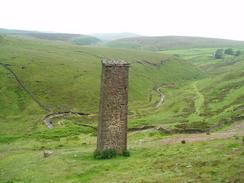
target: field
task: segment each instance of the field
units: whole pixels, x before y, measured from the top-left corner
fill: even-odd
[[[95,160],[92,155],[95,148],[95,136],[87,135],[83,134],[75,137],[60,138],[60,140],[43,140],[25,139],[9,144],[5,144],[1,145],[0,180],[2,182],[60,182],[58,183],[67,182],[130,182],[223,182],[243,182],[243,151],[244,153],[242,138],[234,138],[223,140],[215,140],[207,142],[199,142],[182,144],[180,143],[168,145],[163,145],[160,141],[168,136],[151,131],[153,132],[135,133],[129,133],[129,146],[131,157],[119,157],[109,160]],[[43,158],[43,149],[50,149],[55,153],[47,158]]]
[[[0,34],[5,35],[17,36],[35,38],[46,40],[58,41],[62,41],[72,43],[79,45],[92,45],[97,44],[102,41],[95,37],[87,35],[76,34],[60,33],[46,33],[35,31],[14,30],[8,29],[1,29],[0,27]]]
[[[154,112],[154,104],[159,98],[153,89],[164,84],[173,83],[177,84],[183,81],[199,79],[203,77],[201,71],[192,64],[183,62],[178,58],[158,53],[102,48],[81,47],[64,43],[62,44],[54,42],[30,39],[16,38],[10,38],[5,40],[6,44],[1,47],[1,53],[0,58],[3,64],[9,64],[8,68],[11,68],[25,85],[48,111],[48,112],[71,111],[75,111],[92,114],[93,117],[92,122],[98,118],[96,117],[98,110],[100,74],[100,60],[103,58],[120,58],[128,61],[131,65],[130,76],[129,112],[132,119],[131,126],[135,125],[133,119],[138,117],[148,109],[148,113]],[[1,101],[7,101],[0,104],[1,108],[2,120],[9,121],[15,125],[20,125],[20,131],[24,132],[21,128],[27,129],[29,125],[33,126],[33,118],[40,121],[36,123],[41,124],[41,119],[45,111],[32,100],[5,68],[1,68],[1,82],[2,86],[1,93]],[[1,133],[10,132],[2,127]],[[12,128],[8,123],[6,127]],[[151,101],[148,100],[153,94]]]
[[[236,133],[232,133],[234,123],[243,124],[244,112],[244,48],[239,42],[222,42],[219,46],[211,47],[209,41],[203,41],[205,46],[200,48],[194,39],[191,43],[196,48],[184,47],[164,50],[160,49],[148,49],[153,51],[123,48],[110,48],[101,46],[80,46],[68,41],[38,39],[30,36],[2,35],[0,41],[0,182],[8,183],[32,182],[36,183],[49,182],[168,182],[243,182],[243,152],[243,131]],[[122,59],[130,62],[129,85],[129,144],[130,157],[119,157],[109,160],[97,160],[93,158],[93,153],[96,147],[96,129],[98,115],[99,95],[101,68],[101,59]],[[186,140],[190,137],[189,133],[199,133],[204,136],[209,133],[213,135],[213,140],[204,141],[198,140],[194,142],[186,141],[186,144],[180,142],[165,144],[163,139],[171,139],[178,138],[182,132]],[[75,112],[89,114],[85,116],[73,115],[56,118],[53,122],[54,128],[49,130],[43,120],[46,115],[59,112]],[[231,43],[234,49],[242,51],[240,56],[225,55],[223,59],[215,59],[211,56],[217,48],[230,46]],[[43,150],[50,150],[54,153],[49,158],[43,158]],[[223,138],[216,139],[213,134],[224,132]],[[162,94],[165,98],[160,102]],[[141,129],[149,127],[146,131]]]
[[[107,43],[106,46],[116,48],[130,48],[142,50],[148,50],[159,51],[177,49],[185,49],[208,48],[217,47],[221,48],[232,47],[242,47],[244,46],[244,42],[242,41],[227,40],[223,39],[207,38],[195,37],[173,36],[164,36],[160,37],[143,37],[127,38],[115,40]]]

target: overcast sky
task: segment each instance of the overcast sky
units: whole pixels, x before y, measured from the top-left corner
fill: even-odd
[[[34,30],[56,32],[79,33],[84,34],[114,32],[131,32],[149,36],[180,35],[226,38],[240,40],[244,40],[244,0],[0,0],[0,28],[9,28],[29,30]]]

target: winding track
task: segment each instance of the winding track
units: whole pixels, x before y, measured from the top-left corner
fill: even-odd
[[[233,124],[229,128],[224,130],[225,131],[219,131],[208,134],[206,133],[187,134],[181,134],[173,136],[160,140],[160,143],[163,144],[173,144],[180,143],[184,140],[186,142],[201,142],[219,139],[225,139],[233,137],[244,136],[244,121],[240,121]]]
[[[82,116],[86,115],[86,116],[90,114],[87,114],[79,112],[66,111],[64,112],[58,112],[49,114],[45,116],[43,120],[45,124],[46,124],[48,128],[53,128],[52,121],[55,118],[57,118],[69,116]],[[90,125],[78,123],[74,123],[80,126],[88,127],[93,129],[96,130],[96,127],[94,127]]]
[[[78,112],[71,112],[73,111],[61,112],[51,113],[51,110],[39,101],[35,96],[25,85],[17,75],[9,66],[10,65],[6,64],[0,63],[0,67],[1,66],[14,76],[15,79],[20,86],[32,99],[34,101],[38,104],[39,107],[49,114],[45,116],[43,120],[47,127],[49,128],[53,128],[52,121],[52,119],[59,117],[63,117],[69,115],[89,115],[84,113]],[[88,125],[84,124],[80,124],[76,123],[79,125],[88,127],[93,128],[95,127]]]
[[[179,143],[184,140],[184,141],[189,142],[196,142],[207,141],[217,139],[224,139],[229,138],[235,136],[244,136],[244,121],[243,121],[233,125],[232,127],[224,131],[220,132],[215,132],[208,135],[206,133],[188,134],[182,134],[167,138],[160,141],[161,144],[172,144]],[[11,68],[9,68],[7,64],[0,63],[0,65],[13,75],[17,82],[21,87],[41,108],[47,112],[48,112],[52,111],[49,109],[44,105],[34,96],[32,92],[28,90],[26,86],[24,84]],[[69,115],[88,115],[88,114],[77,112],[73,112],[70,111],[66,112],[61,112],[53,113],[46,115],[43,119],[48,128],[53,128],[52,122],[51,121],[53,118],[62,117]],[[201,99],[202,98],[201,94],[198,90],[198,89],[195,82],[193,86],[200,100],[199,103],[198,107],[196,110],[197,113],[201,113],[200,112],[201,105],[205,98]],[[164,101],[165,97],[163,93],[160,91],[160,87],[156,90],[160,95],[160,99],[156,106],[156,108],[160,107]],[[95,130],[96,130],[96,127],[84,124],[76,124],[83,126],[91,128]],[[151,126],[148,128],[139,129],[140,130],[138,131],[152,128],[156,128],[153,126]],[[135,130],[130,130],[133,131],[137,131],[138,129],[133,129]]]
[[[165,95],[162,93],[160,89],[162,87],[160,87],[156,89],[157,93],[159,93],[160,97],[160,99],[156,106],[154,107],[158,108],[162,105],[165,99]]]

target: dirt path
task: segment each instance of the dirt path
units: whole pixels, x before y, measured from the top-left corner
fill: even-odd
[[[87,114],[79,112],[66,111],[64,112],[58,112],[49,114],[45,116],[43,120],[47,127],[51,129],[52,128],[53,128],[52,120],[56,118],[63,118],[69,116],[83,116],[85,115],[86,116],[90,114]],[[88,127],[95,129],[96,129],[95,127],[85,124],[75,123],[78,125]]]
[[[229,138],[235,136],[244,136],[244,121],[242,121],[240,122],[234,123],[232,126],[227,129],[223,131],[215,132],[208,134],[204,133],[192,134],[183,134],[172,136],[168,138],[161,140],[160,141],[161,144],[171,144],[180,143],[183,141],[187,142],[185,143],[192,142],[197,142],[208,141],[216,139],[224,139]]]
[[[159,93],[160,97],[160,99],[156,106],[156,108],[160,107],[164,101],[165,97],[165,95],[161,92],[160,87],[159,88],[158,87],[156,91]]]

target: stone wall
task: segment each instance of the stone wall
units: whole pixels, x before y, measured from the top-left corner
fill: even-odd
[[[123,153],[127,148],[127,124],[128,102],[128,70],[129,66],[127,62],[119,60],[102,60],[102,75],[101,79],[100,102],[99,121],[98,125],[97,144],[97,150],[102,151],[106,149],[114,149],[119,154]]]

